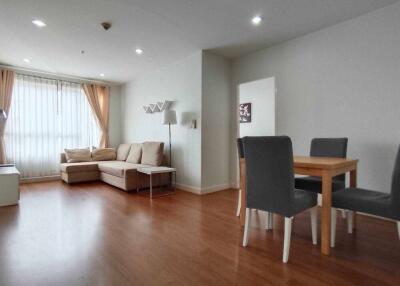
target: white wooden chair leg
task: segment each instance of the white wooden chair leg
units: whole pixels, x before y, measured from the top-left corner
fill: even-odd
[[[241,204],[241,197],[242,193],[241,189],[239,189],[238,202],[236,216],[240,217],[238,216],[240,216]]]
[[[399,239],[400,241],[400,221],[398,221],[397,224],[398,233]]]
[[[317,197],[317,202],[318,206],[322,207],[322,194],[318,194]]]
[[[245,222],[243,238],[243,247],[246,247],[248,244],[248,233],[250,225],[251,217],[251,209],[247,208],[246,207]]]
[[[283,258],[283,263],[287,263],[288,262],[290,246],[291,234],[292,225],[292,221],[293,217],[289,218],[285,217],[284,229],[284,239]]]
[[[313,245],[316,245],[317,243],[317,214],[318,208],[316,207],[314,207],[310,209],[311,223],[312,239]]]
[[[273,213],[267,212],[266,213],[266,226],[265,226],[267,230],[271,230],[273,227]]]
[[[335,247],[336,229],[337,209],[333,208],[331,210],[331,241],[330,245],[331,247]]]
[[[271,214],[269,212],[265,212],[265,229],[268,230],[270,229],[270,219],[269,219]]]
[[[269,226],[272,231],[273,228],[273,213],[270,213],[269,218]]]
[[[352,211],[348,211],[347,214],[347,229],[349,234],[352,234],[353,232],[353,218],[354,212]]]
[[[346,211],[345,210],[341,210],[342,218],[345,219],[346,217]]]

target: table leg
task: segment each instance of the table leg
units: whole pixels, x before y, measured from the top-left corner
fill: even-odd
[[[176,176],[176,172],[173,172],[174,180],[174,186],[173,191],[176,192],[176,179],[177,181]]]
[[[153,197],[152,188],[152,174],[150,174],[150,199],[154,198]]]
[[[246,203],[246,195],[245,190],[241,189],[241,200],[240,217],[240,225],[243,227],[245,223],[245,219]]]
[[[331,224],[331,214],[332,192],[332,176],[329,171],[324,171],[322,178],[322,206],[321,229],[321,252],[326,255],[330,255],[330,244],[331,228],[330,230]]]
[[[355,170],[350,171],[350,187],[352,188],[356,188],[357,186],[357,169],[353,169]],[[353,230],[357,229],[356,228],[357,216],[355,211],[353,214]]]

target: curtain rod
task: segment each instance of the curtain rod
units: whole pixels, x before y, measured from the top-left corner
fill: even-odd
[[[49,80],[64,80],[69,81],[74,80],[79,82],[73,82],[76,83],[89,83],[106,85],[108,86],[115,85],[115,83],[105,82],[106,81],[93,80],[85,78],[74,76],[67,75],[63,74],[59,74],[43,71],[32,69],[25,68],[9,65],[1,64],[0,62],[0,68],[2,68],[12,70],[18,73],[30,75]],[[40,76],[42,75],[48,76],[49,77]]]
[[[63,78],[58,78],[52,77],[54,78],[48,77],[46,77],[40,76],[36,74],[22,72],[22,73],[19,71],[15,71],[17,75],[25,76],[30,77],[31,77],[44,80],[55,81],[64,81],[69,83],[78,84],[80,84],[79,85],[83,83],[83,81],[81,82],[71,80],[73,79]]]

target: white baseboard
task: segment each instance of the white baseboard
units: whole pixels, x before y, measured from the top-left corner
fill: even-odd
[[[224,190],[232,188],[232,184],[228,183],[224,184],[216,185],[204,188],[201,189],[201,193],[202,195],[207,194]]]
[[[199,195],[203,195],[228,189],[232,188],[232,184],[226,183],[228,184],[223,184],[202,188],[177,183],[176,187],[181,190],[193,193]]]
[[[383,217],[373,215],[365,213],[359,212],[355,212],[358,214],[356,215],[361,215],[375,218],[384,220],[393,222],[397,222],[395,220]]]
[[[39,182],[54,181],[62,179],[60,175],[56,175],[54,176],[38,177],[26,178],[22,178],[20,181],[21,184],[30,183]]]
[[[239,189],[240,188],[240,184],[238,182],[235,182],[231,183],[231,188],[235,189]]]
[[[177,182],[176,186],[178,189],[192,193],[199,195],[201,195],[201,188],[191,186],[178,183]]]

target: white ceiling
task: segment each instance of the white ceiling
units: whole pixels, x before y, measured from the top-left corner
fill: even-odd
[[[228,57],[236,57],[334,24],[363,14],[393,3],[398,0],[111,0],[0,0],[0,63],[57,73],[97,79],[101,79],[99,73],[105,73],[105,80],[116,82],[125,82],[150,71],[179,60],[201,49],[210,49]],[[264,22],[256,28],[250,24],[250,18],[257,13],[263,15]],[[43,19],[47,23],[47,27],[39,29],[30,23],[35,18]],[[111,21],[114,26],[106,33],[99,25],[102,21]],[[138,46],[144,49],[143,56],[137,56],[133,50]],[[23,58],[32,59],[30,64],[23,63]],[[85,50],[85,54],[81,55],[80,50]]]

